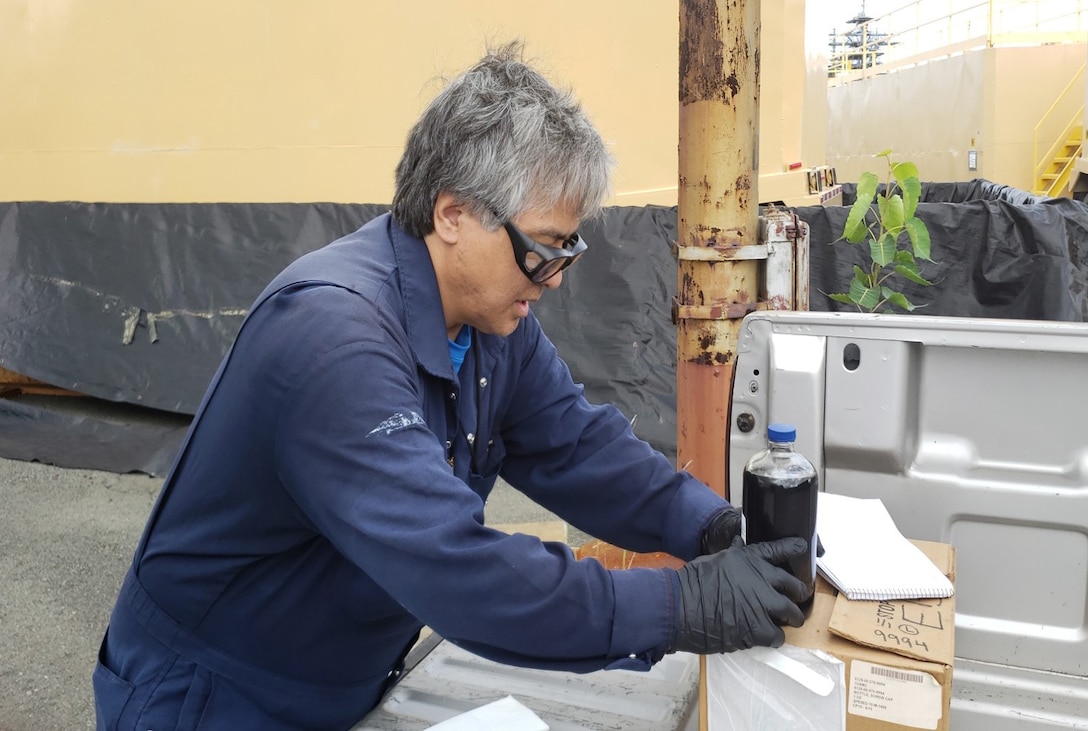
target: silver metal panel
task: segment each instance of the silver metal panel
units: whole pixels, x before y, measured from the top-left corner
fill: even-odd
[[[850,314],[762,312],[747,317],[738,347],[731,431],[730,476],[736,486],[745,459],[763,443],[760,432],[739,433],[737,413],[777,415],[788,408],[778,400],[779,380],[801,410],[813,409],[818,443],[798,446],[820,469],[822,488],[835,493],[881,498],[907,537],[950,542],[957,549],[957,612],[954,728],[1061,728],[1062,719],[1078,718],[1088,724],[1088,324]],[[811,362],[793,369],[773,367],[755,390],[744,387],[751,370],[791,361],[775,353],[780,345],[792,352],[797,337],[820,341],[826,355],[824,384],[818,384]],[[859,358],[855,370],[844,368],[843,350],[852,343]],[[1055,689],[1050,701],[1036,692],[1049,682]],[[823,393],[799,393],[805,383]]]
[[[739,507],[743,468],[748,459],[757,452],[766,448],[766,428],[769,423],[784,422],[793,424],[797,430],[796,448],[812,461],[818,472],[822,472],[825,338],[793,333],[771,333],[762,327],[762,340],[753,338],[745,344],[744,333],[738,351],[743,354],[735,367],[730,440],[729,483],[731,487],[731,498]],[[752,428],[744,432],[737,424],[741,414],[750,415]]]
[[[1023,731],[1030,728],[1034,731],[1088,728],[1088,717],[1084,714],[1088,705],[1088,689],[1082,679],[1066,675],[1027,670],[957,659],[954,675],[953,695],[949,727],[958,731]]]
[[[699,657],[684,652],[667,656],[647,673],[617,670],[582,674],[537,670],[501,665],[473,655],[443,640],[400,680],[394,690],[352,731],[420,731],[449,718],[510,695],[537,714],[554,731],[584,731],[606,729],[658,731],[696,731],[698,724],[698,700]]]
[[[904,427],[917,423],[918,379],[918,344],[899,341],[855,338],[827,337],[827,362],[824,404],[833,407],[833,414],[825,415],[824,434],[824,458],[828,465],[849,464],[853,469],[897,473],[905,469],[915,445],[917,430]]]

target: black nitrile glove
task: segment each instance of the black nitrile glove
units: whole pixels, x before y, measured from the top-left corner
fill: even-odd
[[[805,598],[805,585],[785,570],[774,565],[807,552],[807,542],[799,538],[787,538],[745,546],[738,536],[729,550],[694,559],[678,571],[681,587],[680,625],[673,650],[705,654],[727,652],[759,646],[779,647],[785,641],[781,624],[800,627],[805,617],[797,604]]]
[[[731,506],[720,511],[711,519],[703,533],[700,543],[700,555],[708,555],[731,547],[735,538],[741,534],[741,512]]]

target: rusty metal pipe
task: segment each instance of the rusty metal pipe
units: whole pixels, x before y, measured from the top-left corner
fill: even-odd
[[[759,256],[746,253],[746,247],[758,247],[759,46],[760,0],[681,0],[679,66],[678,289],[674,310],[677,327],[677,426],[678,464],[728,498],[727,472],[729,401],[741,318],[756,308],[759,288]]]

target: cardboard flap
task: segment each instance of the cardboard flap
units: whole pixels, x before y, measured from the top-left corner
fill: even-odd
[[[902,656],[952,666],[954,655],[954,630],[955,598],[876,601],[852,601],[840,594],[836,599],[828,626],[831,633],[856,643],[895,653]],[[944,574],[954,581],[954,549],[946,544],[914,541]]]

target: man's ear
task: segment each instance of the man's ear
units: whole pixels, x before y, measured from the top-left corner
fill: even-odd
[[[447,192],[440,192],[437,197],[434,208],[434,232],[445,243],[456,243],[461,233],[462,217],[465,213],[464,205],[456,198]]]

